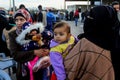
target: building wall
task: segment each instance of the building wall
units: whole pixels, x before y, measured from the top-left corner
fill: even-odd
[[[89,0],[90,1],[94,1],[94,4],[93,2],[91,6],[91,2],[90,5],[85,5],[87,4],[82,5],[80,4],[81,5],[76,4],[72,5],[67,5],[67,9],[69,12],[73,10],[75,11],[77,8],[81,7],[81,11],[85,11],[87,8],[89,11],[90,8],[97,5],[101,5],[102,2],[102,5],[111,5],[111,3],[115,0]],[[71,2],[78,1],[79,4],[79,2],[80,1],[87,1],[87,0],[66,0],[66,2],[69,1]]]
[[[83,12],[87,10],[89,6],[89,8],[93,7],[89,5],[90,6],[84,5],[68,5],[67,8],[68,12],[73,11],[71,10],[75,11],[76,9],[81,8],[81,12]]]

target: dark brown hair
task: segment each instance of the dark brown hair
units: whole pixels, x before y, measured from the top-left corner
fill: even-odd
[[[71,33],[69,24],[67,22],[63,21],[59,22],[54,25],[53,31],[57,28],[65,27],[67,32],[70,33]]]

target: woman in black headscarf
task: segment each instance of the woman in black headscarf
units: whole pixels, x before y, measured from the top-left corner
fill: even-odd
[[[117,21],[118,23],[117,14],[113,8],[108,6],[96,6],[90,10],[89,14],[85,20],[84,25],[84,31],[83,38],[80,39],[80,40],[70,52],[65,59],[64,63],[68,79],[71,80],[115,80],[114,73],[114,71],[111,58],[111,50],[112,52],[114,48],[115,38],[115,33],[114,31]]]

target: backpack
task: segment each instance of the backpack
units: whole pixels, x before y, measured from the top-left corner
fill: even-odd
[[[38,14],[38,22],[42,22],[43,20],[43,13],[40,11]]]

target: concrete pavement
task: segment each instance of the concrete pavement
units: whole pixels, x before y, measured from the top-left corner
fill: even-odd
[[[75,25],[74,21],[67,21],[69,24],[71,28],[71,32],[73,36],[74,35],[76,38],[78,34],[79,35],[81,33],[83,33],[83,22],[82,24],[79,20],[78,22],[78,26],[75,26]]]

